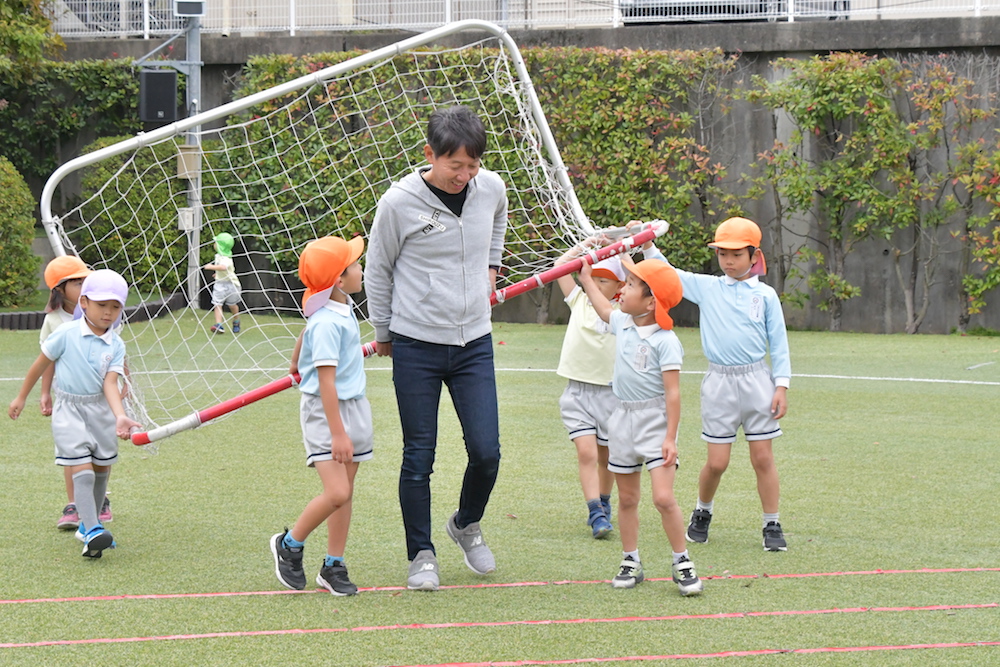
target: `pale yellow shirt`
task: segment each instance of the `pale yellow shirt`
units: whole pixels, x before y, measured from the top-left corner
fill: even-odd
[[[236,274],[233,259],[223,255],[217,254],[213,263],[217,265],[225,266],[227,270],[215,272],[215,281],[230,282],[240,290],[241,284]]]
[[[615,337],[610,331],[610,326],[600,318],[582,289],[578,285],[565,300],[571,312],[561,351],[557,374],[562,377],[584,383],[606,386],[612,383],[615,355]]]

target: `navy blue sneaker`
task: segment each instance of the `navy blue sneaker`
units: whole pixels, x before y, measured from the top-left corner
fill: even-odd
[[[595,539],[600,539],[605,537],[612,532],[613,527],[602,509],[591,511],[588,518],[587,523],[592,529],[592,534]]]

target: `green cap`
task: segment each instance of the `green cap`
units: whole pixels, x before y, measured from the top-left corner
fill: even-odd
[[[228,257],[232,257],[232,249],[235,241],[233,236],[225,231],[215,236],[214,239],[217,250],[220,254]]]

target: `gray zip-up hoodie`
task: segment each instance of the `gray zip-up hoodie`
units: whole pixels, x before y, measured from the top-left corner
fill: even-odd
[[[482,168],[470,182],[461,217],[454,215],[422,181],[424,167],[398,181],[380,198],[369,237],[365,271],[365,286],[369,316],[379,342],[390,342],[390,332],[434,344],[464,345],[491,332],[491,320],[489,266],[500,266],[507,223],[506,185],[496,173]]]

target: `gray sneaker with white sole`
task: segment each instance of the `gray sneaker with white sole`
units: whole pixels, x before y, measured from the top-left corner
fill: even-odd
[[[479,522],[474,522],[461,529],[457,527],[456,519],[458,512],[456,511],[447,522],[446,531],[451,538],[463,551],[465,564],[476,574],[485,575],[494,572],[496,568],[495,558],[483,539]]]
[[[438,566],[434,552],[428,549],[419,551],[410,563],[408,571],[407,588],[411,590],[436,591],[439,586],[439,579]]]

